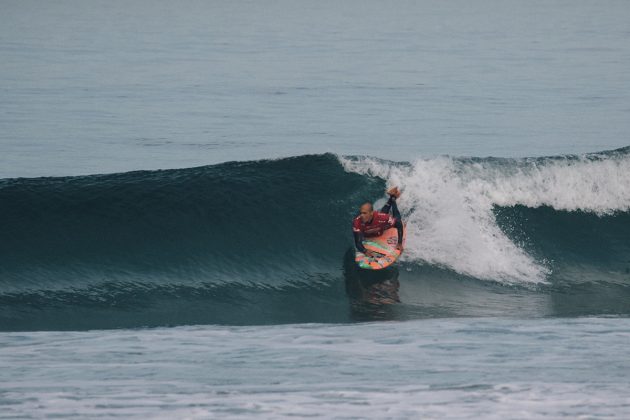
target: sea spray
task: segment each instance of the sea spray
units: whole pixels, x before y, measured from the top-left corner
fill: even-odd
[[[340,161],[347,171],[382,178],[392,185],[399,185],[405,192],[399,204],[406,217],[409,228],[406,258],[444,266],[470,276],[512,283],[544,283],[551,272],[548,261],[535,259],[510,238],[498,224],[494,212],[496,207],[512,207],[518,205],[534,207],[548,206],[561,211],[584,211],[603,216],[626,211],[630,208],[630,148],[581,156],[516,159],[438,157],[429,159],[417,159],[411,163],[390,162],[370,157],[339,157]]]

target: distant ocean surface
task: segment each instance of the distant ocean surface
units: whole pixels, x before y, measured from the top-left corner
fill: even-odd
[[[629,6],[627,1],[401,1],[394,4],[383,1],[92,1],[62,0],[49,4],[34,1],[2,0],[0,18],[0,177],[57,176],[199,166],[228,161],[327,153],[375,156],[398,161],[436,155],[514,157],[548,156],[601,151],[627,146],[630,129],[630,49]]]
[[[0,385],[0,418],[174,418],[315,416],[349,418],[630,418],[630,364],[627,354],[630,335],[630,3],[624,1],[333,2],[295,1],[142,1],[0,1]],[[406,252],[394,269],[366,274],[355,267],[350,222],[365,199],[383,203],[385,188],[395,185],[404,190],[399,205],[408,229]]]

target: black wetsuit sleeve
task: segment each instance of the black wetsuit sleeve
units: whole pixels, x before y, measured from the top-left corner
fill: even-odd
[[[362,243],[363,239],[363,233],[361,232],[353,232],[354,235],[355,245],[358,251],[365,253],[366,252],[366,248],[364,247]]]
[[[395,199],[392,199],[391,205],[392,213],[393,217],[394,217],[399,221],[401,221],[401,216],[396,203]]]
[[[397,207],[396,199],[391,195],[388,201],[380,211],[384,213],[389,213],[391,208],[392,214],[396,221],[394,225],[397,229],[398,235],[398,244],[402,243],[403,235],[403,226],[400,213]]]
[[[393,203],[395,207],[395,198],[392,196],[391,195],[389,199],[386,203],[381,209],[380,212],[385,213],[389,213]]]
[[[398,244],[401,244],[403,239],[403,224],[400,218],[399,219],[397,216],[396,221],[394,226],[397,228],[398,238]]]

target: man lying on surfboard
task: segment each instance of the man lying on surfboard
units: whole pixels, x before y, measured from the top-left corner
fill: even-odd
[[[390,197],[387,202],[380,211],[374,211],[372,202],[365,202],[360,208],[360,213],[353,221],[353,231],[356,249],[361,252],[369,256],[373,255],[372,251],[365,248],[362,242],[365,237],[373,237],[382,235],[384,231],[392,227],[396,227],[398,234],[398,242],[396,248],[402,252],[403,248],[403,225],[399,211],[396,204],[396,199],[402,194],[396,186],[387,191]],[[392,215],[389,214],[391,209]]]

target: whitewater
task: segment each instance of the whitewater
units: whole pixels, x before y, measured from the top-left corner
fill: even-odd
[[[630,337],[630,71],[630,8],[626,0],[518,1],[285,1],[77,1],[0,0],[0,419],[82,418],[390,418],[589,419],[630,417],[628,344]],[[403,192],[398,204],[408,228],[405,255],[391,270],[363,272],[354,264],[351,222],[363,201],[384,204],[386,188],[397,185]]]
[[[480,278],[527,283],[544,282],[550,271],[544,260],[537,262],[503,232],[497,223],[493,211],[495,207],[525,206],[530,208],[547,207],[560,211],[591,213],[603,216],[626,212],[630,209],[630,185],[627,181],[630,173],[630,160],[627,148],[609,153],[533,159],[455,159],[447,157],[434,159],[420,159],[408,164],[394,164],[371,158],[342,159],[342,163],[347,170],[384,179],[391,185],[397,185],[407,192],[401,206],[408,214],[408,235],[411,246],[406,258],[410,260],[421,260],[450,267],[461,273]]]
[[[119,418],[174,418],[245,417],[442,418],[480,417],[493,419],[512,418],[568,417],[572,418],[625,417],[630,414],[625,350],[630,333],[629,319],[584,318],[518,321],[514,320],[460,319],[334,326],[315,324],[257,327],[229,327],[206,326],[112,331],[15,333],[4,335],[0,354],[7,365],[0,373],[3,382],[1,418],[13,418],[29,412],[31,417],[64,416]]]

